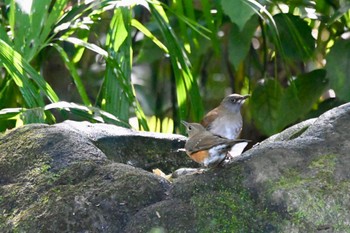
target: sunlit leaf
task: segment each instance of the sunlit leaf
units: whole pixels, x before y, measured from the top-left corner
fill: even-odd
[[[131,21],[131,25],[138,29],[140,31],[146,36],[152,40],[156,45],[166,53],[168,53],[168,50],[164,44],[160,41],[143,25],[138,21],[136,19],[132,19]]]
[[[201,0],[201,2],[203,9],[203,13],[205,18],[206,24],[207,24],[210,31],[211,31],[210,36],[211,41],[212,39],[212,44],[213,48],[217,55],[218,54],[219,54],[220,47],[219,45],[218,36],[217,38],[218,29],[216,25],[215,24],[213,16],[211,12],[212,9],[210,5],[208,0]]]
[[[43,106],[44,102],[40,94],[39,90],[52,102],[57,102],[58,98],[56,94],[46,81],[31,67],[29,63],[25,61],[23,57],[17,52],[15,51],[7,44],[2,40],[0,40],[0,60],[19,88],[28,106],[31,107]],[[32,81],[32,80],[36,83],[39,88],[38,90]]]
[[[90,50],[99,54],[104,57],[107,57],[108,55],[108,54],[105,50],[94,44],[90,43],[78,38],[70,37],[66,37],[68,38],[60,38],[61,41],[66,41],[78,46],[82,46]]]
[[[106,46],[108,51],[109,57],[106,63],[106,70],[103,87],[103,92],[104,104],[102,105],[102,109],[113,114],[123,120],[127,121],[129,117],[129,100],[124,89],[130,89],[131,61],[131,47],[129,35],[130,17],[128,9],[124,8],[117,8],[114,12],[114,14],[110,24],[109,31],[106,41]]]
[[[98,108],[94,107],[89,107],[82,105],[74,103],[64,102],[66,101],[61,101],[59,102],[50,104],[45,106],[44,109],[45,111],[57,109],[63,110],[68,112],[74,115],[82,117],[83,119],[96,121],[97,122],[106,123],[110,123],[121,126],[125,127],[130,128],[130,124],[126,122],[121,120],[113,115]]]
[[[201,102],[201,98],[199,94],[199,89],[196,81],[192,75],[189,66],[189,62],[187,57],[185,53],[181,47],[173,31],[168,23],[168,19],[163,17],[164,11],[160,4],[150,4],[150,8],[151,12],[158,24],[164,37],[165,43],[169,51],[172,67],[175,78],[177,97],[177,103],[179,107],[179,119],[175,119],[176,122],[180,119],[185,119],[189,117],[189,110],[190,108],[194,121],[199,121],[203,114],[203,107]]]
[[[275,21],[277,26],[280,39],[284,55],[290,59],[296,59],[300,60],[305,61],[313,56],[313,53],[315,45],[315,40],[311,34],[311,29],[306,22],[299,17],[294,15],[281,13],[274,16]]]
[[[0,119],[12,119],[19,115],[23,110],[22,108],[5,108],[0,110]]]

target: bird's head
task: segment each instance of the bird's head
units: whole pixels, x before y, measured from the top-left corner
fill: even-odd
[[[181,122],[186,128],[187,133],[189,137],[190,137],[198,133],[206,131],[206,130],[201,124],[197,123],[189,123],[185,121],[181,121]]]
[[[234,113],[238,113],[239,112],[242,105],[247,98],[251,96],[249,95],[243,95],[235,94],[231,94],[227,96],[222,100],[222,101],[220,105],[225,108],[229,111]]]

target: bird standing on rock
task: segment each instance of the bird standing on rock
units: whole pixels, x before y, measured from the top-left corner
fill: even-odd
[[[242,139],[234,140],[223,138],[219,136],[213,134],[205,129],[201,124],[197,123],[189,123],[182,121],[186,128],[188,135],[188,140],[186,141],[185,148],[186,152],[190,157],[194,161],[203,165],[206,167],[213,166],[220,164],[226,157],[232,146],[240,142],[247,142],[247,140]]]
[[[240,111],[241,107],[244,102],[250,95],[231,94],[225,97],[222,101],[219,106],[207,113],[202,120],[201,123],[207,130],[216,135],[229,139],[234,139],[238,138],[240,133],[242,129],[243,122],[242,121],[242,117]]]

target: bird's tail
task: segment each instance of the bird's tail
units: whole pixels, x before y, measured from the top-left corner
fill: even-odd
[[[239,143],[243,142],[247,142],[247,143],[251,142],[251,140],[243,139],[232,139],[234,140],[230,140],[228,143],[228,145],[232,146]]]

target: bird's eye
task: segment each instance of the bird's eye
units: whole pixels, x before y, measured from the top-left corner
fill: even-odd
[[[192,130],[192,126],[188,126],[188,130]]]
[[[236,99],[231,99],[231,102],[234,103],[236,102]]]

